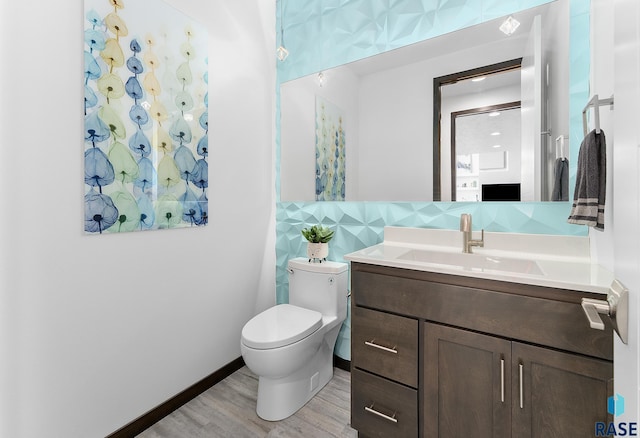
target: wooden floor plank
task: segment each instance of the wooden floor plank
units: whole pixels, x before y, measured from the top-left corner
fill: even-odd
[[[255,411],[258,385],[258,378],[245,366],[143,432],[137,438],[254,438],[258,437],[279,438],[317,437],[356,438],[358,433],[350,427],[350,373],[335,367],[333,379],[311,400],[301,409],[289,418],[276,422],[265,421],[258,417]]]

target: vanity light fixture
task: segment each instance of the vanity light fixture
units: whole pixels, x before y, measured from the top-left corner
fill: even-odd
[[[505,35],[509,36],[513,34],[519,26],[520,24],[521,23],[511,16],[508,17],[508,18],[503,21],[499,28]]]
[[[284,0],[280,0],[280,46],[276,49],[277,57],[280,61],[285,61],[289,54],[289,51],[286,49],[284,41],[283,22],[284,18],[283,13],[283,4]]]
[[[487,77],[485,76],[478,76],[480,77],[475,77],[470,80],[473,82],[478,82],[482,81]]]

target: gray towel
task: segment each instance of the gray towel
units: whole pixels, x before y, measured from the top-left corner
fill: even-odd
[[[569,161],[565,158],[559,158],[555,160],[554,173],[554,184],[552,192],[551,201],[569,201],[569,189],[568,185],[569,177]]]
[[[584,138],[579,151],[573,206],[568,221],[570,223],[591,226],[597,229],[604,229],[604,211],[606,188],[606,145],[604,132],[597,133],[594,129]]]

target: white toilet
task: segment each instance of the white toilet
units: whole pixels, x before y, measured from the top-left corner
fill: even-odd
[[[307,403],[333,377],[333,350],[341,326],[346,317],[347,309],[348,264],[344,263],[325,261],[321,263],[312,263],[306,258],[296,258],[288,261],[289,283],[289,304],[280,304],[266,310],[248,321],[242,330],[241,351],[246,366],[259,377],[256,413],[265,420],[276,421],[290,416]]]

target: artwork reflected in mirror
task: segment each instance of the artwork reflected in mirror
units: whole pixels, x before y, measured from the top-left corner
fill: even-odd
[[[312,201],[316,199],[316,137],[315,102],[318,95],[342,110],[344,132],[348,133],[348,158],[344,164],[344,200],[349,201],[371,201],[418,202],[462,200],[453,194],[451,143],[441,144],[441,139],[450,136],[450,114],[438,115],[434,99],[434,78],[522,58],[519,93],[509,98],[482,104],[469,104],[457,110],[472,109],[489,105],[520,101],[523,114],[537,105],[541,118],[521,120],[521,141],[537,142],[538,164],[521,180],[522,200],[528,200],[527,187],[533,183],[537,189],[536,201],[548,200],[553,176],[552,165],[556,158],[552,139],[569,133],[569,0],[557,0],[547,4],[512,14],[521,23],[516,33],[506,37],[498,29],[504,17],[347,64],[282,83],[280,87],[280,201]],[[434,136],[436,117],[448,125]]]
[[[340,108],[321,97],[316,96],[316,135],[315,150],[316,154],[315,171],[315,201],[345,201],[345,156],[346,136],[343,124],[343,113]]]

